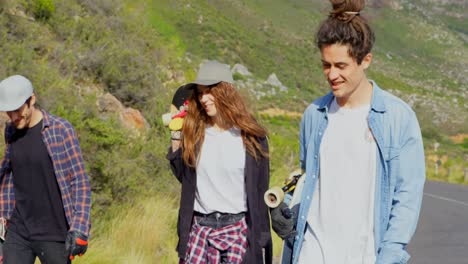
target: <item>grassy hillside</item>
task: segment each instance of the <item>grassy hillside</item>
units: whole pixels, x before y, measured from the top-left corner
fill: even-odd
[[[169,25],[177,31],[179,40],[188,52],[207,58],[219,58],[231,64],[238,63],[244,64],[260,79],[266,79],[273,71],[284,84],[290,88],[288,93],[263,100],[261,104],[265,107],[273,105],[300,111],[314,98],[326,91],[326,86],[322,77],[318,52],[313,44],[313,36],[318,24],[325,16],[328,6],[324,6],[323,1],[295,1],[265,0],[263,1],[213,1],[209,2],[177,1],[152,1],[152,9],[148,10],[157,20]],[[436,125],[446,133],[458,133],[468,130],[466,115],[457,115],[459,111],[467,112],[467,106],[463,104],[467,96],[466,88],[466,72],[468,57],[465,34],[458,31],[452,30],[453,26],[444,20],[424,17],[423,13],[412,9],[401,3],[399,11],[382,5],[367,9],[364,14],[368,17],[375,29],[377,37],[375,62],[371,69],[369,76],[393,91],[402,91],[401,97],[413,100],[427,116],[422,116],[422,122],[428,126]],[[450,106],[445,103],[447,99],[451,102]],[[460,18],[458,24],[462,24],[464,20]]]
[[[205,58],[217,58],[231,64],[240,63],[247,66],[259,81],[265,80],[270,73],[275,73],[284,84],[290,89],[286,92],[279,92],[272,96],[266,95],[260,100],[254,102],[257,109],[276,107],[300,112],[314,99],[328,90],[321,72],[319,54],[313,43],[313,35],[319,23],[325,16],[329,7],[322,1],[299,1],[262,0],[258,1],[199,1],[151,1],[151,8],[146,9],[152,16],[152,22],[156,30],[170,28],[169,36],[177,35],[177,42],[187,53]],[[433,1],[420,1],[416,3],[404,1],[370,1],[370,6],[363,13],[370,21],[376,32],[377,40],[374,51],[374,62],[369,71],[369,77],[375,80],[384,88],[401,97],[413,106],[417,113],[424,133],[429,153],[434,143],[442,144],[445,150],[444,155],[466,153],[463,143],[453,144],[448,135],[465,134],[468,129],[466,99],[468,95],[466,72],[468,68],[467,35],[462,29],[468,26],[466,16],[463,12],[463,1],[450,1],[438,3],[434,9],[431,5]],[[458,163],[461,168],[468,166],[462,157]],[[458,183],[462,179],[463,169],[457,171]]]
[[[270,131],[272,185],[278,185],[298,163],[298,146],[297,137],[300,114],[311,101],[329,90],[322,76],[318,50],[314,46],[313,35],[319,23],[328,13],[328,3],[317,0],[247,0],[201,1],[177,0],[2,0],[0,4],[0,78],[15,74],[24,74],[33,81],[42,107],[71,121],[79,136],[93,188],[93,240],[88,254],[76,263],[150,263],[154,259],[161,259],[161,263],[174,263],[175,225],[179,185],[169,172],[165,156],[169,135],[159,118],[166,111],[172,94],[179,85],[194,79],[199,63],[205,59],[216,59],[232,65],[239,63],[245,65],[254,76],[235,76],[242,92],[260,120]],[[374,61],[368,74],[383,87],[400,96],[412,105],[419,117],[426,145],[428,176],[433,179],[461,183],[467,163],[468,146],[467,64],[468,60],[467,33],[466,5],[463,1],[399,0],[373,0],[363,14],[368,17],[376,31],[377,41],[374,51]],[[124,128],[117,113],[104,112],[97,104],[104,93],[111,93],[126,106],[140,110],[149,126],[136,135]],[[283,91],[264,82],[273,72],[288,89]],[[272,108],[290,111],[285,113],[263,111]],[[279,243],[275,243],[275,255],[279,252]],[[440,165],[436,173],[434,166],[439,161]]]

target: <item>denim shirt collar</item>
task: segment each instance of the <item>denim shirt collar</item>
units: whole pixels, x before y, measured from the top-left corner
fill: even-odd
[[[371,80],[370,81],[373,86],[373,93],[371,101],[371,108],[373,111],[382,113],[386,112],[386,109],[384,101],[383,90],[377,85],[375,81]]]
[[[384,113],[386,110],[385,104],[383,99],[382,96],[383,91],[382,90],[373,80],[369,80],[372,84],[373,88],[373,92],[371,102],[371,109],[376,112]],[[329,92],[320,102],[318,106],[318,110],[328,112],[328,108],[331,102],[335,97],[334,97],[332,92]]]
[[[324,96],[322,101],[321,99],[318,106],[318,109],[319,111],[323,111],[328,112],[328,108],[331,102],[334,98],[333,94],[334,93],[330,92]]]

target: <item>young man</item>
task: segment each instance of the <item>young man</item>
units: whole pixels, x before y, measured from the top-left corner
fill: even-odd
[[[312,103],[306,110],[301,123],[300,138],[300,153],[301,167],[306,173],[302,192],[293,194],[300,200],[296,205],[297,210],[296,235],[285,240],[282,263],[349,264],[374,264],[407,263],[409,256],[405,249],[415,230],[419,215],[425,178],[425,166],[422,137],[415,114],[408,105],[398,98],[381,89],[375,82],[367,79],[365,72],[372,60],[371,50],[374,40],[373,31],[359,13],[364,8],[364,0],[331,1],[334,9],[321,25],[316,36],[317,45],[321,52],[323,71],[331,89],[330,93]]]
[[[36,99],[31,82],[23,76],[15,75],[0,82],[0,111],[6,112],[10,120],[5,129],[5,153],[0,164],[0,216],[8,221],[6,237],[3,246],[4,264],[15,263],[33,264],[37,256],[42,263],[70,263],[74,256],[85,254],[90,227],[90,217],[91,195],[88,175],[86,174],[78,140],[72,126],[68,121],[50,114],[35,107]]]

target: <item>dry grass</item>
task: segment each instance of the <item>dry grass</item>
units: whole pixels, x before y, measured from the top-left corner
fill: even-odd
[[[126,207],[111,213],[113,216],[111,220],[101,222],[102,228],[100,226],[93,229],[92,237],[88,251],[83,257],[77,257],[73,264],[154,264],[177,263],[177,255],[175,249],[177,241],[176,226],[177,220],[178,204],[176,198],[170,198],[154,197],[146,200],[142,200],[137,204],[130,208]],[[279,256],[281,251],[282,241],[272,230],[272,234],[274,249],[274,255]],[[97,229],[102,229],[101,233],[98,233]]]
[[[147,200],[143,200],[131,208],[125,208],[115,213],[115,217],[107,223],[107,227],[103,228],[105,233],[91,235],[95,238],[90,241],[90,247],[87,253],[82,257],[77,259],[74,263],[99,264],[115,263],[136,264],[169,263],[177,263],[177,256],[175,250],[177,239],[175,227],[177,220],[177,204],[175,199],[156,197]]]

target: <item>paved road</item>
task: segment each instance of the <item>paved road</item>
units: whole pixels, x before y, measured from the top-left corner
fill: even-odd
[[[436,182],[427,182],[425,186],[423,202],[419,223],[415,236],[409,246],[408,250],[412,257],[410,263],[413,264],[468,264],[468,186],[458,185]]]

